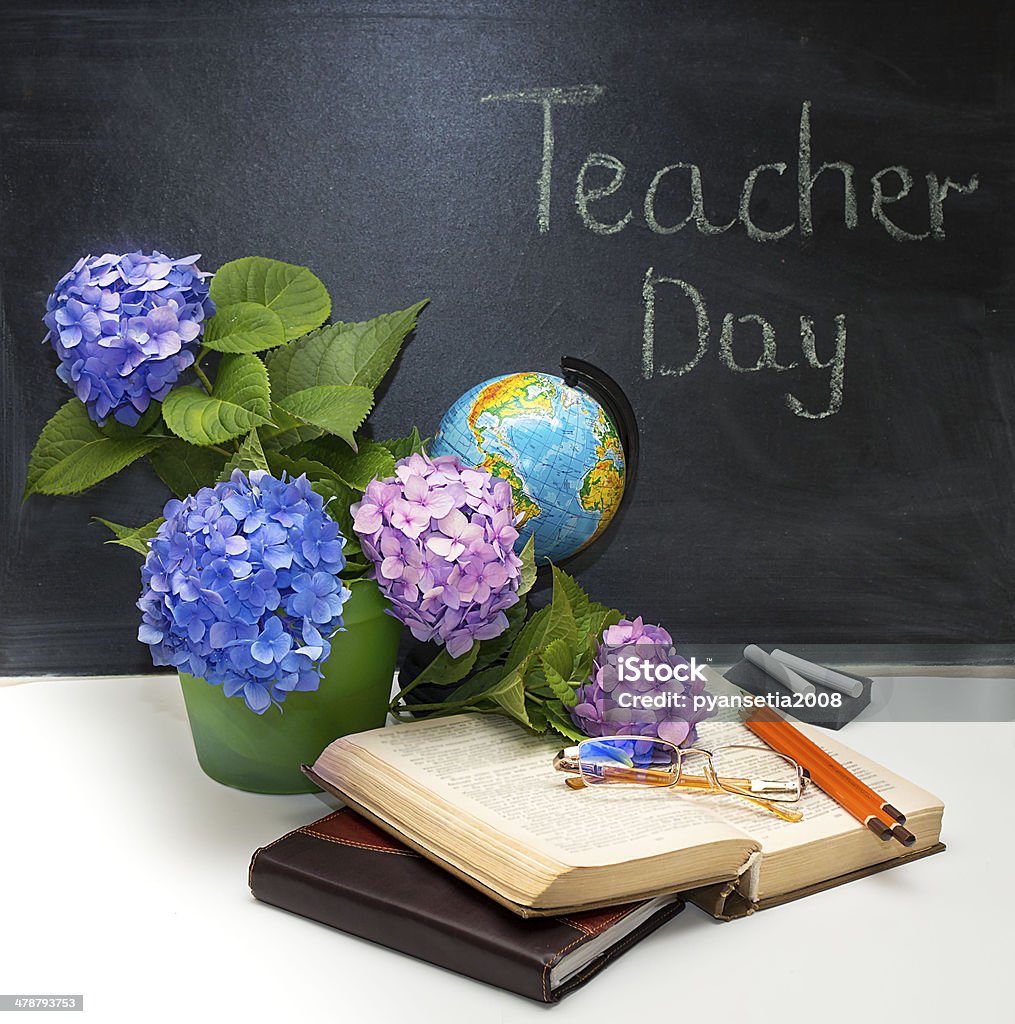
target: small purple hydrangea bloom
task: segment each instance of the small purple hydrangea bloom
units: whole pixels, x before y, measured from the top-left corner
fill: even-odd
[[[454,455],[431,459],[423,454],[414,454],[396,463],[396,476],[370,482],[361,501],[350,508],[363,550],[374,564],[376,581],[392,605],[391,613],[408,627],[419,641],[441,644],[456,658],[469,651],[475,642],[498,636],[509,626],[505,611],[518,602],[521,561],[512,548],[518,535],[510,484],[486,472],[466,467]]]
[[[149,255],[140,252],[83,257],[58,283],[48,299],[44,321],[49,330],[45,340],[51,343],[61,362],[56,373],[86,406],[91,419],[101,426],[111,413],[122,424],[134,426],[153,400],[163,401],[184,370],[194,362],[205,320],[216,312],[205,278],[212,276],[197,269],[198,254],[174,260],[156,251]]]
[[[154,664],[171,666],[224,688],[227,697],[242,696],[250,710],[261,715],[273,703],[281,705],[289,692],[318,690],[322,664],[332,651],[328,638],[342,626],[342,609],[351,594],[338,575],[345,568],[344,537],[305,477],[276,479],[265,471],[234,471],[229,481],[165,505],[165,522],[151,541],[142,572],[143,590],[137,606],[144,614],[137,638],[150,646]]]
[[[631,679],[640,673],[629,667],[644,660],[655,666],[664,664],[670,668],[687,667],[681,675],[690,675],[688,661],[677,653],[670,635],[663,627],[645,624],[640,617],[633,620],[622,620],[604,631],[593,664],[590,680],[578,689],[576,703],[569,711],[575,726],[588,737],[616,735],[635,735],[660,738],[678,745],[690,745],[697,740],[696,725],[711,714],[702,708],[695,709],[693,698],[705,692],[705,685],[700,679],[689,679],[685,682],[670,678],[665,681],[643,678]],[[646,707],[640,698],[660,696],[673,693],[673,699],[663,696],[660,707]],[[623,705],[618,698],[625,692],[627,696]]]

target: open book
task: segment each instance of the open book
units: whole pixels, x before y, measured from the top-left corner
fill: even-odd
[[[909,851],[896,842],[882,842],[812,784],[796,806],[805,813],[802,822],[785,822],[733,796],[634,787],[569,789],[550,763],[563,741],[529,735],[512,722],[493,716],[465,715],[369,731],[335,740],[307,773],[393,835],[500,902],[525,915],[569,912],[708,886],[727,897],[734,894],[751,907],[780,901],[868,868],[938,850],[943,804],[938,798],[840,744],[820,730],[802,726],[807,735],[908,815],[907,826],[919,839]],[[738,722],[705,722],[699,725],[699,745],[707,748],[727,744],[761,745],[761,741]]]

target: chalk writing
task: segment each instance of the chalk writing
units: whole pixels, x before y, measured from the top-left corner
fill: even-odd
[[[711,342],[711,322],[702,293],[687,281],[659,275],[650,266],[643,281],[643,332],[642,363],[643,375],[647,380],[656,375],[681,377],[694,370],[708,353]],[[798,368],[799,362],[779,363],[775,328],[767,319],[757,314],[748,314],[737,317],[727,312],[723,318],[718,344],[720,362],[734,373],[754,373],[765,370],[781,372]],[[672,285],[688,299],[694,312],[697,328],[697,347],[692,357],[679,366],[671,367],[656,359],[660,341],[657,320],[657,289],[664,285]],[[835,352],[825,363],[818,357],[813,318],[800,316],[800,346],[806,365],[812,369],[829,371],[829,399],[825,410],[810,412],[798,398],[788,393],[784,396],[787,406],[795,415],[808,419],[822,419],[834,414],[842,406],[846,352],[846,316],[838,313],[834,320],[836,328]],[[761,351],[754,364],[742,364],[734,355],[735,324],[756,325],[761,335]]]
[[[582,85],[573,87],[537,88],[483,96],[480,102],[503,101],[541,103],[543,115],[542,160],[537,182],[538,201],[537,220],[540,232],[545,233],[550,230],[550,202],[554,141],[552,110],[555,105],[581,105],[595,102],[605,91],[603,87],[596,85]]]
[[[811,100],[802,100],[797,135],[796,200],[798,221],[771,229],[757,225],[751,213],[756,193],[782,187],[789,164],[778,160],[757,165],[746,173],[738,198],[737,217],[725,224],[712,222],[706,213],[704,176],[700,164],[688,161],[673,162],[655,171],[648,180],[640,210],[645,224],[655,236],[673,236],[693,225],[701,236],[718,237],[739,226],[750,240],[768,245],[785,240],[796,231],[806,241],[840,217],[825,217],[815,226],[811,199],[816,188],[831,189],[841,179],[842,195],[841,223],[849,232],[857,228],[860,212],[856,167],[845,160],[827,160],[814,168]],[[799,317],[801,360],[779,362],[775,326],[759,313],[724,313],[717,342],[718,360],[732,373],[782,372],[799,368],[828,372],[828,402],[815,412],[789,391],[783,396],[788,410],[804,419],[820,420],[838,413],[843,401],[847,328],[845,313],[834,313],[835,345],[833,354],[824,362],[818,355],[814,320],[808,316]],[[642,281],[642,377],[681,377],[696,369],[711,347],[711,321],[702,291],[689,281],[659,273],[650,265]],[[930,171],[925,174],[926,200],[920,200],[910,168],[892,163],[869,177],[870,218],[893,241],[903,243],[946,240],[945,202],[950,193],[969,196],[979,188],[978,174],[963,182]],[[615,154],[592,149],[581,163],[574,178],[575,209],[583,226],[598,237],[617,236],[635,221],[635,204],[623,202],[630,177],[628,164]],[[539,104],[542,109],[542,151],[537,183],[536,221],[540,233],[549,233],[554,169],[554,107],[596,104],[607,91],[600,85],[538,88],[482,96],[482,102],[503,101]],[[697,329],[693,354],[675,365],[659,358],[660,344],[687,351],[688,345],[668,338],[658,323],[657,290],[662,286],[674,289],[689,302]],[[927,231],[910,231],[899,226],[888,209],[909,199],[927,204]],[[683,219],[664,224],[656,209],[660,192],[678,196],[686,188],[690,209]],[[734,352],[756,345],[760,335],[760,349],[753,361],[744,362]],[[611,196],[620,202],[611,216],[592,206]]]

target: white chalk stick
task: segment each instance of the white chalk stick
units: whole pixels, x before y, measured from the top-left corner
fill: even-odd
[[[858,680],[777,649],[772,652],[771,657],[806,679],[812,682],[855,698],[862,694],[863,684]]]
[[[803,677],[755,645],[748,645],[743,652],[743,657],[762,670],[787,689],[796,694],[807,695],[816,693],[815,687]]]

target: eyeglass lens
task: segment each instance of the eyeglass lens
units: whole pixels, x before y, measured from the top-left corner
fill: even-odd
[[[677,781],[680,771],[680,753],[675,746],[665,741],[640,738],[605,737],[582,741],[579,745],[579,765],[582,778],[588,784],[622,784],[646,786],[671,786]]]

